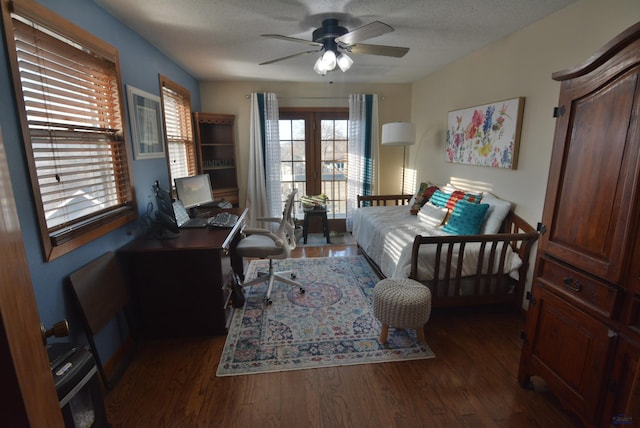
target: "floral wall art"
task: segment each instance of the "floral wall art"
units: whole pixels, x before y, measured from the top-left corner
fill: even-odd
[[[447,134],[446,155],[448,162],[510,169],[516,169],[523,111],[524,107],[524,96],[512,99],[463,109],[449,112]]]

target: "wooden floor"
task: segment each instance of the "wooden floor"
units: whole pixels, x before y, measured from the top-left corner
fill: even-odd
[[[329,368],[217,378],[215,374],[226,337],[152,341],[143,343],[138,354],[119,383],[106,397],[108,418],[113,427],[332,427],[578,427],[577,419],[563,411],[553,396],[546,391],[539,380],[535,379],[537,392],[521,389],[516,380],[521,343],[519,337],[523,322],[517,314],[489,314],[440,311],[434,312],[425,330],[427,342],[436,355],[435,359]],[[296,248],[295,257],[326,257],[358,254],[356,246]]]

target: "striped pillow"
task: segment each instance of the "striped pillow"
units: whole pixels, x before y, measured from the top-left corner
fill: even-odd
[[[457,202],[465,197],[465,192],[464,192],[460,190],[457,190],[453,191],[449,199],[445,204],[446,208],[450,209],[454,208]]]
[[[443,192],[442,190],[438,189],[433,193],[433,194],[430,199],[430,202],[434,205],[440,208],[446,208],[447,203],[451,197],[451,194]]]

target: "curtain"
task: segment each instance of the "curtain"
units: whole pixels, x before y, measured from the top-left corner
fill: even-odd
[[[251,93],[250,128],[250,153],[247,186],[246,206],[248,211],[246,219],[248,227],[263,227],[268,225],[259,224],[257,219],[263,217],[278,217],[282,216],[280,162],[278,101],[276,95],[272,93],[261,94]]]
[[[281,217],[283,210],[283,202],[286,198],[286,195],[282,195],[281,172],[281,158],[279,128],[279,107],[276,94],[272,93],[264,93],[264,118],[263,122],[264,132],[264,140],[263,138],[266,185],[266,194],[269,217]]]
[[[348,169],[347,184],[348,190],[346,224],[346,228],[348,232],[352,231],[353,214],[357,206],[357,195],[370,195],[374,193],[377,187],[374,168],[374,163],[377,158],[378,144],[378,96],[374,94],[350,94],[349,99],[349,134],[348,157]]]

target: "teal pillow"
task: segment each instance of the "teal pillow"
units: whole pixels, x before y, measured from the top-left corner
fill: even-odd
[[[453,234],[460,235],[471,235],[478,234],[482,226],[485,215],[489,207],[489,204],[478,204],[469,202],[463,199],[462,199],[457,202],[447,223],[443,228],[443,231]]]
[[[452,195],[450,193],[446,193],[442,191],[438,188],[432,195],[430,199],[428,200],[434,205],[437,207],[441,208],[445,208],[447,203]]]

